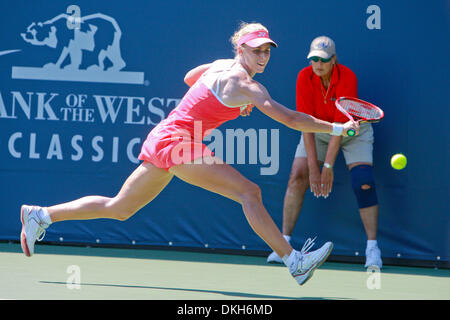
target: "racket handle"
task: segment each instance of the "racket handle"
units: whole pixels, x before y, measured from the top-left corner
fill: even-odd
[[[351,129],[347,130],[347,135],[351,137],[355,135],[355,133],[356,133],[354,129]]]

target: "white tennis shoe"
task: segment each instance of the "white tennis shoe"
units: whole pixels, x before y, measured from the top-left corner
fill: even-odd
[[[366,268],[371,267],[376,267],[380,269],[382,268],[382,265],[381,252],[377,245],[373,247],[369,248],[366,249],[366,261],[365,266]]]
[[[322,247],[317,250],[310,252],[307,251],[314,245],[314,238],[312,241],[309,237],[300,252],[296,252],[296,257],[289,267],[289,270],[291,274],[295,279],[299,285],[302,285],[311,278],[315,270],[323,264],[328,257],[331,252],[333,248],[333,242],[326,242]]]
[[[34,254],[34,247],[35,241],[40,241],[44,238],[45,234],[45,230],[49,225],[42,220],[42,207],[23,205],[21,208],[21,220],[22,224],[21,237],[21,246],[24,253],[28,258]]]

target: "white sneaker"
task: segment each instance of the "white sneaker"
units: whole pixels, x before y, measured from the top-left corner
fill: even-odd
[[[305,243],[301,251],[302,252],[296,252],[297,256],[294,262],[289,267],[291,274],[295,279],[299,285],[302,285],[311,278],[315,270],[323,264],[328,257],[331,252],[333,248],[333,242],[326,242],[322,247],[317,250],[308,253],[308,250],[314,245],[314,240],[308,239]]]
[[[377,267],[380,269],[382,268],[382,264],[381,253],[380,249],[376,246],[369,248],[366,249],[366,261],[365,266],[366,268],[371,267]]]
[[[23,205],[21,208],[21,218],[22,225],[21,236],[21,246],[23,251],[25,255],[29,257],[33,255],[34,251],[34,245],[36,240],[40,241],[44,238],[45,234],[45,230],[48,226],[48,224],[44,223],[41,218],[42,213],[40,212],[41,208],[36,206]]]
[[[276,252],[272,252],[267,258],[267,263],[278,263],[282,264],[283,262],[281,258],[280,258]]]

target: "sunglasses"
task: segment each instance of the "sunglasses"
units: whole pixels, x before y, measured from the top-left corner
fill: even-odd
[[[333,58],[331,57],[327,59],[322,58],[315,56],[311,57],[310,60],[312,60],[314,62],[318,62],[319,60],[323,63],[327,63],[331,61],[330,60]]]

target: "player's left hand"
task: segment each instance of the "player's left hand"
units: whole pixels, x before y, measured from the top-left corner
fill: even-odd
[[[325,198],[327,198],[332,189],[333,182],[334,178],[334,175],[333,168],[328,168],[324,167],[322,168],[321,177],[321,195]]]
[[[253,104],[250,104],[248,105],[242,109],[241,108],[241,112],[240,115],[245,117],[246,116],[250,115],[251,112],[254,106]]]

